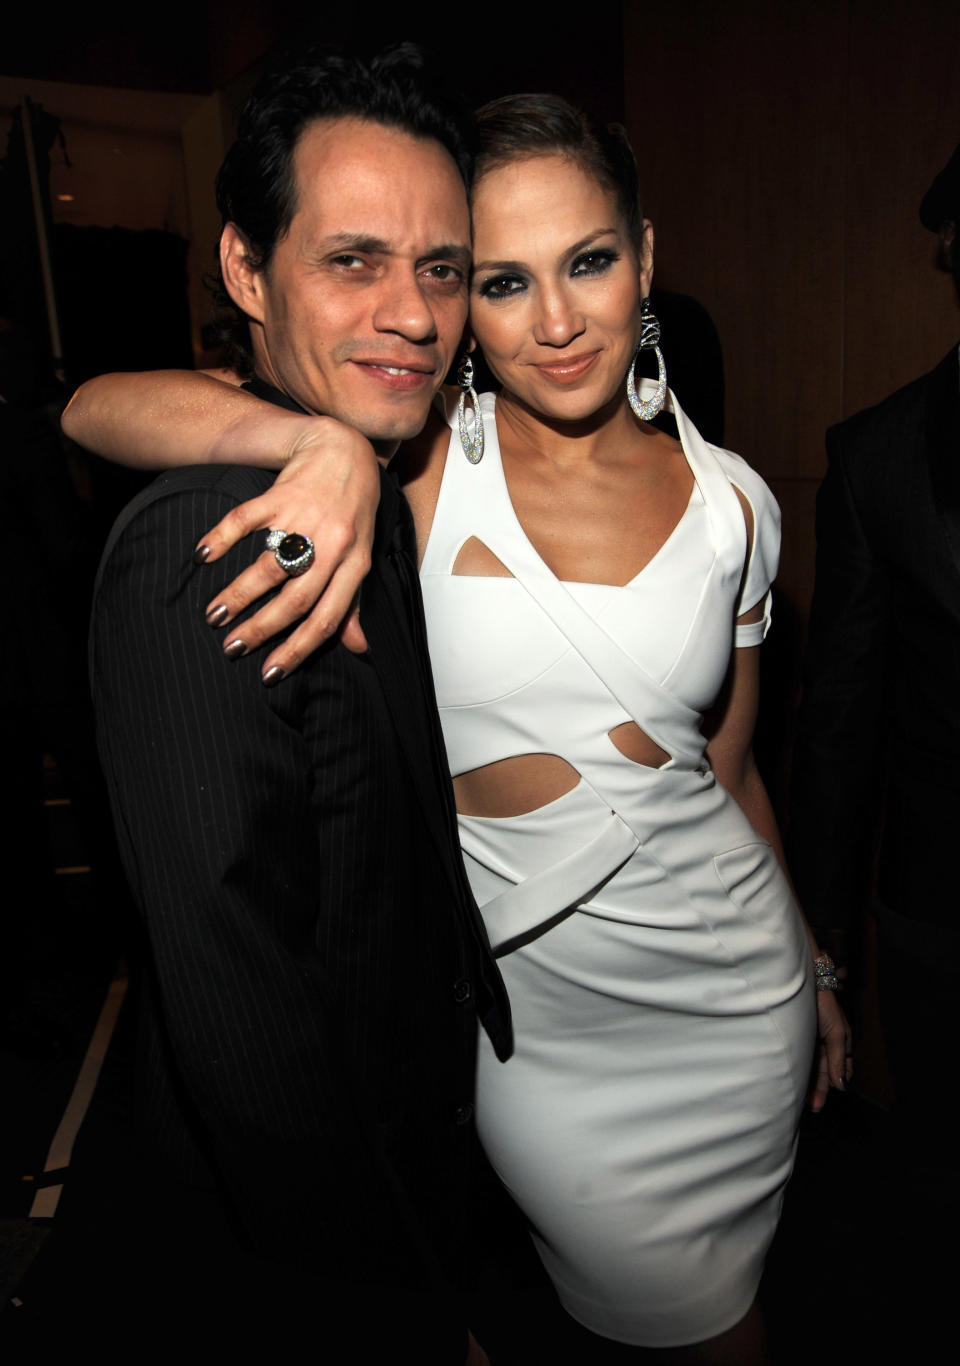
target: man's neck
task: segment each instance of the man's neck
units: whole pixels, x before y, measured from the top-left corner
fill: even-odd
[[[270,381],[255,373],[251,379],[244,386],[260,398],[286,409],[310,415],[310,411]],[[380,440],[368,438],[380,465],[385,468],[399,447],[400,442],[396,440]],[[314,416],[324,416],[315,412]]]

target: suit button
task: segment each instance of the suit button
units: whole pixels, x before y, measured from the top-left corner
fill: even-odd
[[[455,1118],[457,1125],[465,1125],[472,1119],[474,1111],[473,1103],[467,1102],[457,1107],[455,1114]]]
[[[461,1004],[468,1002],[472,996],[472,987],[470,982],[466,979],[460,979],[454,984],[453,993],[454,999],[456,1003]]]

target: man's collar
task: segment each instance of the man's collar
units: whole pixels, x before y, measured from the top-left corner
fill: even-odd
[[[242,387],[261,399],[294,412],[308,414],[308,410],[304,408],[296,401],[286,394],[255,374],[250,380],[245,382]],[[385,457],[377,456],[382,468],[387,468],[392,457]],[[374,445],[375,453],[378,448]]]
[[[245,382],[242,387],[261,399],[291,411],[303,413],[308,412],[287,394],[255,375],[250,380]],[[395,468],[381,466],[384,474],[390,476],[387,485],[393,492],[394,500],[399,490],[399,484]],[[383,488],[384,483],[381,475],[381,499],[380,508],[384,508]],[[390,526],[396,516],[395,508],[391,508]]]
[[[289,396],[254,374],[251,380],[245,382],[242,387],[261,399],[292,411],[306,413],[304,408]]]

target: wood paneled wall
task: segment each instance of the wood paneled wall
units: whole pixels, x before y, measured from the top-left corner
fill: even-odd
[[[809,0],[789,5],[753,0],[679,0],[674,5],[628,0],[624,3],[626,115],[645,185],[646,209],[657,229],[657,282],[699,298],[715,319],[725,352],[728,444],[764,473],[784,507],[784,544],[780,594],[799,636],[813,582],[813,498],[825,466],[823,437],[826,426],[882,397],[933,366],[960,334],[960,320],[950,279],[933,268],[934,237],[918,223],[920,197],[960,139],[960,7],[955,0]]]
[[[624,0],[625,117],[646,186],[646,209],[657,230],[657,282],[700,299],[712,315],[722,340],[726,379],[726,442],[765,475],[783,509],[783,547],[773,630],[763,653],[763,702],[755,747],[776,807],[784,809],[805,625],[814,581],[814,497],[825,468],[824,430],[930,369],[960,337],[960,318],[950,277],[934,269],[935,238],[918,221],[921,196],[960,140],[960,7],[955,0],[796,0],[792,4],[747,0],[677,0],[670,5]],[[884,1105],[891,1099],[877,1012],[870,923],[866,923],[862,991],[848,1004],[858,1018],[857,1090]]]

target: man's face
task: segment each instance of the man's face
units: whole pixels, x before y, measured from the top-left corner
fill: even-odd
[[[351,118],[317,121],[306,128],[293,152],[297,211],[265,270],[248,269],[242,297],[230,291],[249,317],[258,374],[312,412],[328,414],[358,428],[386,453],[422,428],[433,397],[453,361],[465,325],[469,260],[469,216],[464,187],[451,157],[439,144],[392,128]]]

